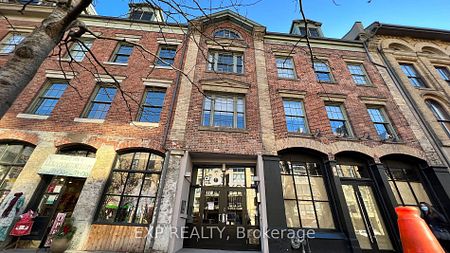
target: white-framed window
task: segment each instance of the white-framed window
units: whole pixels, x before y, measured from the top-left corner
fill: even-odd
[[[244,67],[243,56],[241,53],[229,52],[225,52],[213,51],[209,52],[208,63],[208,70],[213,71],[225,73],[231,73],[242,74],[244,71]]]
[[[112,57],[112,62],[120,63],[124,63],[124,64],[128,63],[128,62],[133,50],[133,45],[126,43],[119,43],[116,48],[115,52]]]
[[[203,109],[202,126],[219,127],[234,128],[245,129],[245,107],[244,96],[236,94],[208,94],[204,100]]]
[[[350,73],[355,84],[360,85],[370,85],[370,80],[364,67],[363,64],[359,63],[347,63],[347,66]]]
[[[32,114],[49,116],[51,114],[54,108],[65,91],[68,85],[66,81],[52,81],[48,84],[47,84],[43,90],[33,104],[31,111]]]
[[[166,45],[162,45],[159,49],[158,55],[159,59],[157,59],[156,64],[158,66],[169,66],[173,65],[175,60],[177,49],[177,47],[176,46]]]
[[[68,59],[72,59],[76,61],[81,62],[84,58],[86,54],[91,48],[93,43],[93,39],[82,39],[82,40],[74,42],[71,47],[65,58]]]
[[[303,101],[299,100],[289,99],[283,99],[283,104],[285,113],[286,123],[287,128],[288,132],[297,133],[307,133],[309,132],[307,124],[307,122],[305,114]]]
[[[291,79],[295,79],[296,75],[295,74],[293,59],[290,57],[276,57],[276,65],[277,67],[278,77],[283,78]]]
[[[19,44],[24,40],[25,36],[24,34],[14,32],[7,35],[2,41],[0,47],[0,53],[3,54],[9,54],[13,52],[16,48],[18,44]]]
[[[108,113],[111,106],[113,100],[117,92],[117,88],[106,84],[101,84],[97,86],[93,96],[85,113],[85,118],[94,119],[105,119]]]
[[[163,107],[166,91],[165,89],[150,87],[145,90],[144,98],[141,107],[141,111],[138,118],[138,122],[145,122],[158,123],[160,120],[160,115]]]

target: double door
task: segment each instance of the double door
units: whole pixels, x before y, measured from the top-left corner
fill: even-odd
[[[393,252],[393,247],[377,202],[375,196],[373,189],[372,184],[367,182],[342,182],[342,186],[345,198],[350,215],[354,231],[358,240],[360,247],[363,252]]]
[[[247,210],[247,190],[244,188],[220,187],[202,187],[199,198],[199,219],[191,225],[191,235],[193,230],[197,231],[199,236],[195,236],[188,241],[186,246],[201,248],[221,249],[228,250],[250,250],[259,248],[259,240],[255,241],[251,241],[247,235],[254,227]]]

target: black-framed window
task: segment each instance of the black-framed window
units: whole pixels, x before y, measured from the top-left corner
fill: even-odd
[[[377,133],[380,139],[383,140],[395,139],[396,138],[396,134],[393,127],[386,114],[386,113],[383,108],[379,107],[368,107],[367,110],[373,123]]]
[[[435,66],[436,71],[439,73],[440,77],[450,85],[450,73],[447,67],[439,66]]]
[[[213,71],[227,73],[231,73],[242,74],[244,70],[243,54],[240,53],[230,52],[221,52],[213,51],[209,52],[208,63],[208,70]]]
[[[288,132],[303,133],[307,133],[309,132],[305,114],[303,101],[290,99],[283,99],[283,103],[285,114],[286,120],[286,124]]]
[[[34,150],[34,147],[26,144],[0,144],[0,204],[11,190],[17,178]]]
[[[385,165],[385,171],[387,175],[389,184],[393,192],[398,205],[407,206],[418,206],[420,202],[425,202],[431,204],[431,202],[421,182],[419,173],[418,169],[410,168],[393,167],[389,167]]]
[[[141,20],[150,21],[152,20],[154,15],[153,12],[140,10],[132,10],[132,12],[130,14],[129,18],[133,20]]]
[[[164,159],[163,157],[154,153],[146,151],[135,151],[126,153],[119,155],[113,168],[110,177],[108,185],[105,190],[101,204],[98,210],[96,221],[99,223],[117,224],[149,225],[152,220],[155,202],[158,191],[160,176],[163,167]]]
[[[47,116],[51,114],[54,108],[65,91],[68,85],[65,81],[52,81],[47,85],[46,85],[44,90],[40,92],[39,96],[38,96],[34,102],[30,112],[37,115],[43,115]]]
[[[163,107],[165,96],[165,89],[151,88],[147,88],[145,92],[144,99],[141,106],[141,112],[138,121],[141,122],[147,122],[158,123],[160,120],[160,115]]]
[[[327,105],[326,106],[326,110],[330,123],[333,134],[340,137],[348,137],[352,136],[352,132],[347,117],[343,108],[343,105],[339,104],[329,104]]]
[[[326,188],[321,165],[317,163],[308,162],[280,161],[283,194],[285,209],[286,220],[288,228],[306,228],[329,229],[335,229],[334,221]]]
[[[425,101],[427,102],[426,103],[436,118],[439,123],[450,138],[450,116],[447,111],[447,110],[443,108],[441,104],[435,101],[429,99]]]
[[[113,62],[120,63],[128,63],[130,57],[133,51],[133,45],[125,43],[119,43],[114,53],[111,61]]]
[[[411,64],[402,63],[401,65],[400,63],[401,68],[404,73],[408,78],[410,82],[414,87],[418,88],[422,88],[426,87],[426,86],[422,78],[418,73],[415,67]]]
[[[81,145],[74,145],[76,146],[72,146],[61,148],[62,149],[58,150],[58,154],[64,155],[75,156],[84,157],[95,158],[96,156],[96,150],[93,148],[87,146]]]
[[[3,54],[9,54],[13,52],[17,46],[18,45],[24,40],[25,36],[24,34],[16,33],[10,33],[1,41],[0,46],[0,53]]]
[[[289,57],[276,57],[276,63],[278,75],[278,77],[282,78],[293,79],[296,77],[294,67],[293,59]]]
[[[370,79],[369,79],[365,70],[363,64],[355,63],[348,63],[347,65],[348,69],[352,76],[353,81],[358,85],[370,85]]]
[[[101,84],[97,86],[93,97],[89,104],[88,108],[85,114],[85,118],[96,119],[105,119],[107,114],[108,113],[117,91],[116,87]]]
[[[321,37],[321,35],[318,28],[308,28],[308,33],[309,37],[313,38],[317,38]],[[300,27],[298,27],[298,29],[297,33],[298,33],[302,36],[306,36],[306,30],[304,26]]]
[[[86,54],[92,47],[93,43],[93,39],[82,39],[82,40],[74,42],[71,47],[65,58],[68,59],[72,59],[76,61],[81,62],[84,58]]]
[[[158,55],[159,58],[157,59],[156,64],[158,66],[170,66],[174,64],[177,48],[176,46],[171,46],[165,45],[160,47]]]
[[[322,82],[333,82],[333,79],[330,68],[327,62],[323,61],[317,61],[315,62],[314,63],[314,68],[316,75],[317,81]]]
[[[204,100],[203,110],[202,125],[204,126],[219,127],[236,128],[245,129],[245,107],[244,96],[235,94],[208,94]]]
[[[220,30],[219,30],[214,33],[214,37],[224,38],[233,39],[239,39],[240,37],[241,36],[237,33],[228,29],[222,29]]]

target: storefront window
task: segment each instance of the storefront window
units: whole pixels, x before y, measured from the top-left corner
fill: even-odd
[[[146,225],[151,223],[152,219],[156,196],[164,160],[161,156],[148,152],[131,152],[120,155],[112,171],[110,180],[97,216],[97,221],[101,223],[128,224]]]
[[[291,228],[300,228],[336,229],[334,223],[327,192],[324,181],[321,166],[317,163],[308,163],[298,162],[280,161],[281,170],[281,174],[287,226]]]
[[[419,172],[417,169],[411,168],[403,168],[387,167],[386,172],[388,179],[390,185],[398,204],[404,206],[417,206],[421,202],[431,203],[431,202],[421,182]]]
[[[0,204],[11,190],[14,183],[28,160],[34,149],[34,147],[26,145],[20,144],[0,144]]]

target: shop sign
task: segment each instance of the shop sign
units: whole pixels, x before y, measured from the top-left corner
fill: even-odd
[[[53,223],[49,233],[46,241],[44,245],[44,247],[50,247],[53,240],[53,238],[55,235],[60,229],[64,223],[66,217],[66,213],[57,213],[57,215]]]
[[[96,160],[96,158],[71,156],[67,155],[51,154],[47,158],[38,172],[40,174],[44,174],[62,176],[70,177],[87,178],[90,174]]]

